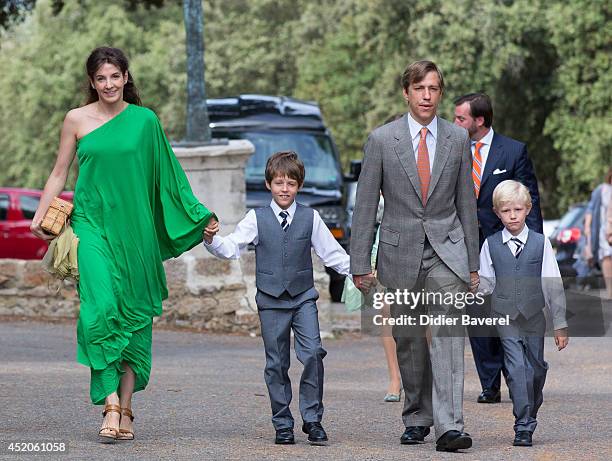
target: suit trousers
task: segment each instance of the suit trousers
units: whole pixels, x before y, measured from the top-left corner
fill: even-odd
[[[475,364],[481,385],[482,389],[490,389],[496,391],[500,390],[501,386],[501,374],[507,375],[503,364],[504,363],[503,348],[495,326],[491,325],[467,326],[467,328]],[[471,305],[467,307],[467,312],[471,317],[482,318],[490,318],[491,298],[487,295],[484,305]]]
[[[543,401],[543,390],[549,365],[544,360],[544,337],[546,326],[545,314],[541,312],[527,320],[521,315],[515,320],[511,320],[509,325],[497,325],[504,353],[504,364],[507,371],[506,379],[513,405],[513,412],[515,419],[514,430],[534,432],[537,425],[537,413]]]
[[[290,332],[294,331],[294,346],[297,358],[303,365],[299,391],[299,405],[301,416],[304,422],[320,422],[323,414],[323,384],[324,374],[323,359],[327,353],[322,347],[319,328],[318,312],[315,300],[311,299],[294,308],[287,309],[271,308],[258,310],[266,358],[264,374],[272,409],[272,422],[276,430],[294,427],[294,421],[290,409],[292,390],[288,372],[290,365]]]
[[[434,426],[436,438],[440,437],[449,430],[463,431],[464,424],[463,419],[464,357],[465,329],[460,322],[451,326],[426,326],[417,321],[418,325],[411,327],[393,327],[393,335],[396,341],[397,357],[405,395],[405,399],[402,417],[405,426]],[[466,285],[439,257],[426,240],[417,283],[412,291],[418,292],[422,290],[426,293],[456,293],[466,291]],[[443,315],[454,316],[463,313],[451,305],[442,304],[434,305],[420,305],[409,311],[404,305],[392,304],[391,313],[394,318],[406,313],[419,319],[421,315]],[[431,344],[427,342],[426,333],[428,327],[431,332]]]

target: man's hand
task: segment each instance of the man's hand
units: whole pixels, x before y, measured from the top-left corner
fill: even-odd
[[[370,290],[376,283],[376,279],[372,273],[367,274],[359,275],[353,275],[353,283],[363,294],[367,294]]]
[[[209,222],[204,230],[203,236],[203,240],[208,244],[211,244],[213,240],[214,235],[219,231],[219,225],[218,221],[214,218],[210,218]]]
[[[470,278],[469,291],[476,294],[480,281],[478,273],[478,272],[470,272]]]
[[[554,337],[555,343],[558,348],[559,351],[563,349],[568,345],[569,341],[568,333],[567,328],[564,328],[560,329],[554,330]]]

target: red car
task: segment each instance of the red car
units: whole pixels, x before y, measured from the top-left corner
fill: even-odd
[[[35,237],[30,231],[31,221],[36,211],[42,194],[42,190],[17,188],[0,188],[0,258],[33,259],[42,259],[48,247],[46,242]],[[74,192],[64,192],[59,196],[63,199],[72,201]]]

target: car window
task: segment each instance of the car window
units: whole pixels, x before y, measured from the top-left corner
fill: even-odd
[[[0,194],[0,220],[5,220],[7,219],[9,204],[9,196],[5,194]]]
[[[584,205],[577,205],[566,212],[566,213],[561,219],[557,227],[559,229],[564,229],[574,227],[581,227],[583,218],[586,208]]]
[[[252,132],[231,132],[215,133],[214,137],[226,137],[230,139],[247,139],[253,143],[255,151],[246,164],[245,175],[248,183],[263,183],[265,176],[265,167],[267,159],[275,152],[291,150],[297,152],[304,164],[306,172],[304,187],[312,186],[326,188],[332,188],[337,187],[341,178],[330,139],[327,135],[323,135],[301,132]]]
[[[25,219],[33,219],[35,213],[39,205],[40,197],[25,195],[21,195],[19,201],[21,210]]]

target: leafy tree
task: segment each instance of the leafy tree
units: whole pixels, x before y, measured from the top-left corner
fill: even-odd
[[[559,56],[559,63],[554,76],[552,90],[558,97],[555,105],[546,121],[544,130],[554,141],[554,146],[558,151],[558,185],[560,204],[563,207],[579,198],[586,198],[591,189],[602,180],[605,173],[612,165],[612,125],[611,120],[612,94],[610,90],[612,83],[610,45],[612,37],[611,4],[603,0],[575,0],[570,3],[559,2],[551,6],[546,15],[551,35],[551,43]]]

